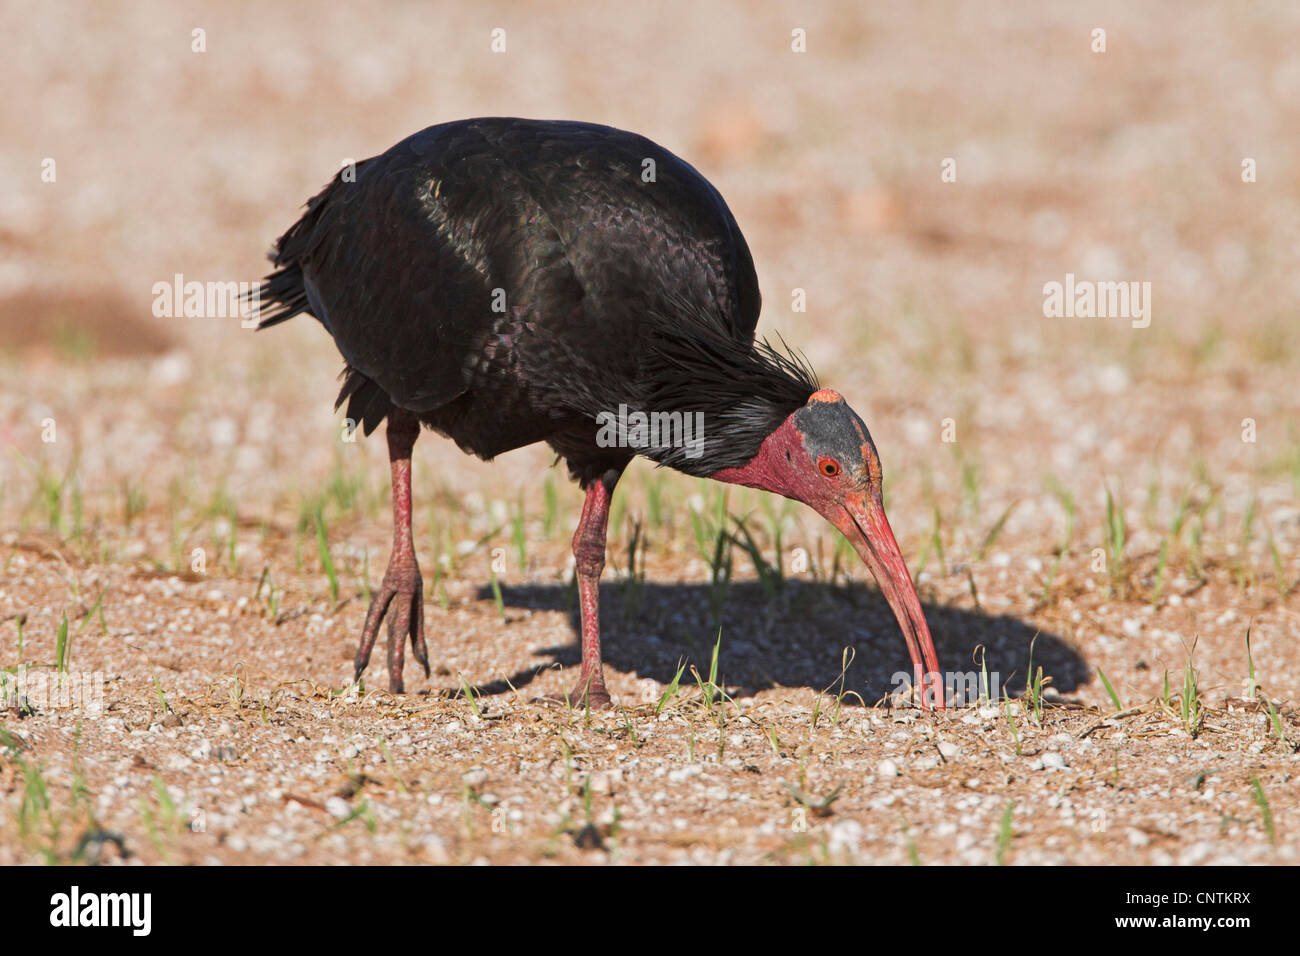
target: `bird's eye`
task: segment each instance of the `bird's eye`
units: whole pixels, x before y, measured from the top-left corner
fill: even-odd
[[[828,477],[836,477],[840,472],[840,464],[833,459],[824,456],[819,459],[818,466],[821,473]]]

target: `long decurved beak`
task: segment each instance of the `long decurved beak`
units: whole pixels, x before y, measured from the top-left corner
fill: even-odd
[[[842,532],[871,571],[897,619],[907,644],[915,675],[915,686],[921,688],[922,707],[943,709],[945,705],[943,682],[930,632],[913,582],[886,516],[879,488],[848,495],[838,508],[830,508],[825,517]]]

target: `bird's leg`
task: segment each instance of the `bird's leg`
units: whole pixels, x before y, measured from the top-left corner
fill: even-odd
[[[581,665],[577,684],[567,696],[571,705],[596,709],[610,707],[611,700],[604,682],[599,633],[599,579],[605,565],[607,527],[612,493],[622,471],[611,469],[588,487],[581,517],[572,542],[579,596],[581,629]]]
[[[395,407],[388,417],[387,432],[393,493],[393,544],[390,559],[380,587],[373,597],[368,611],[355,661],[355,679],[359,680],[367,664],[377,636],[379,626],[395,597],[396,606],[388,620],[388,654],[389,688],[392,693],[403,693],[404,644],[409,636],[415,658],[423,667],[427,678],[429,670],[424,631],[422,582],[412,539],[411,452],[419,433],[420,424],[415,414]]]

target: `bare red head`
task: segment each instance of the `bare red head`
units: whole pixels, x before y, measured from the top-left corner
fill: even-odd
[[[843,533],[871,571],[896,616],[906,641],[924,706],[944,707],[942,680],[933,643],[915,588],[887,519],[882,502],[882,474],[878,455],[865,424],[836,391],[822,388],[811,395],[806,404],[792,413],[763,441],[756,455],[745,465],[723,469],[710,474],[712,479],[763,489],[808,504]]]

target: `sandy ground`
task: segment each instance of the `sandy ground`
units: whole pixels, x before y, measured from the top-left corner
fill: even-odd
[[[888,4],[418,5],[97,4],[3,5],[0,213],[0,662],[9,680],[0,722],[0,862],[1296,863],[1300,820],[1300,560],[1300,342],[1295,331],[1300,210],[1298,16],[1289,4],[1007,5]],[[762,327],[798,345],[867,420],[884,461],[889,514],[922,593],[943,666],[971,678],[987,669],[996,698],[931,715],[890,696],[908,660],[895,624],[864,569],[838,555],[835,534],[807,509],[635,465],[618,491],[602,603],[612,713],[570,713],[534,699],[568,686],[577,657],[568,539],[581,499],[540,448],[481,464],[432,435],[416,444],[416,540],[425,579],[432,675],[407,667],[408,695],[387,695],[378,653],[362,689],[348,684],[368,591],[382,575],[390,530],[383,441],[345,442],[331,407],[341,361],[318,324],[304,318],[255,337],[234,319],[157,317],[155,283],[256,280],[265,249],[336,169],[433,122],[486,113],[588,119],[638,130],[690,160],[726,195],[753,249],[766,302]],[[1044,285],[1064,278],[1150,282],[1150,320],[1045,316]],[[708,562],[730,515],[746,519],[763,560],[732,547],[732,580],[718,585]]]

